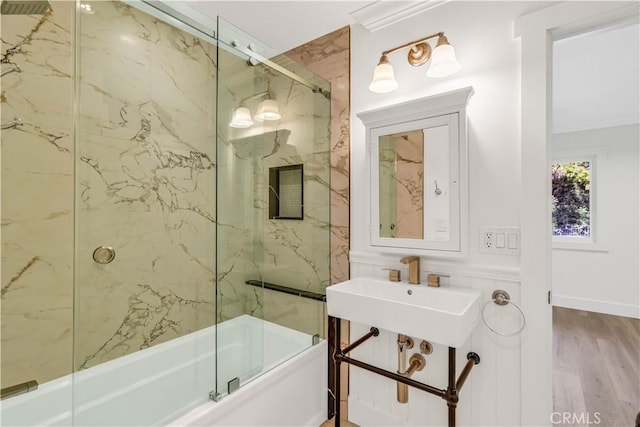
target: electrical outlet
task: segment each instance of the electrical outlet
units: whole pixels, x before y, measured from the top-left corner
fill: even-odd
[[[480,227],[480,253],[495,254],[508,254],[515,255],[519,254],[520,238],[519,228],[515,227]]]
[[[490,249],[494,247],[494,233],[490,231],[485,231],[483,234],[484,247],[487,249]]]

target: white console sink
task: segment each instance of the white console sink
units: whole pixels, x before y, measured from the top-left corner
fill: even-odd
[[[480,291],[475,289],[452,287],[431,288],[425,284],[413,285],[367,278],[355,278],[327,288],[327,309],[330,316],[344,319],[426,340],[451,347],[459,347],[463,345],[480,320]]]

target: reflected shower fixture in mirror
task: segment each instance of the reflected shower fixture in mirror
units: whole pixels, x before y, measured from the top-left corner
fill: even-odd
[[[265,91],[260,93],[252,95],[241,100],[239,104],[240,106],[234,110],[229,126],[235,128],[250,128],[254,123],[254,119],[259,122],[266,121],[276,121],[281,119],[277,102],[269,91]],[[252,120],[250,109],[246,106],[247,101],[258,98],[264,98],[258,105],[255,115]]]
[[[407,48],[409,49],[407,60],[413,66],[420,66],[431,60],[431,64],[426,73],[429,78],[445,77],[453,74],[461,69],[461,64],[457,61],[454,49],[449,43],[447,38],[442,31],[385,51],[382,54],[378,64],[375,68],[373,78],[369,86],[369,90],[376,93],[387,93],[393,91],[398,87],[398,83],[395,78],[393,68],[389,62],[388,55],[397,51]],[[432,50],[431,46],[427,41],[438,36],[436,47]]]

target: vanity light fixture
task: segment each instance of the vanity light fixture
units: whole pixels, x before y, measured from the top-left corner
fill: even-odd
[[[421,66],[431,59],[431,64],[426,73],[428,77],[445,77],[453,74],[460,70],[462,65],[456,60],[454,48],[449,43],[443,32],[439,32],[428,36],[382,52],[380,60],[374,71],[373,78],[369,86],[369,90],[376,93],[385,93],[393,91],[398,87],[398,83],[395,79],[393,69],[388,59],[388,55],[402,49],[409,48],[407,60],[411,66]],[[427,40],[438,37],[436,46],[433,50]]]
[[[240,101],[240,106],[234,110],[229,126],[235,128],[248,128],[254,124],[254,118],[257,121],[274,121],[282,119],[276,101],[268,90],[245,98]],[[244,105],[248,100],[262,97],[266,98],[259,103],[256,114],[253,119],[252,119],[250,109]]]

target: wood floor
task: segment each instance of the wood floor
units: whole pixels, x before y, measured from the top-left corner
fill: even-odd
[[[358,427],[358,426],[350,422],[345,419],[341,419],[341,427]],[[332,420],[325,421],[320,427],[334,427],[334,419],[330,419]]]
[[[631,427],[635,425],[635,419],[640,409],[640,320],[564,308],[553,307],[554,370],[554,412],[577,414],[568,421],[557,425],[570,426],[597,425],[611,427]],[[563,414],[553,414],[558,422]]]

